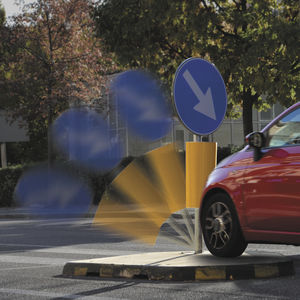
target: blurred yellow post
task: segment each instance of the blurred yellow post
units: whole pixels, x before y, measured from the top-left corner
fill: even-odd
[[[208,176],[215,167],[216,165],[217,143],[211,142],[187,142],[186,145],[186,208],[195,208],[195,243],[194,247],[196,253],[202,253],[202,238],[200,230],[200,226],[199,211],[201,202],[201,198],[203,190],[205,186]]]
[[[139,239],[150,244],[155,244],[162,225],[172,214],[185,208],[186,203],[185,198],[185,177],[184,164],[180,157],[175,145],[167,145],[151,151],[144,156],[143,161],[134,160],[125,168],[118,175],[113,181],[102,197],[93,221],[94,226],[104,225],[111,229],[119,232],[126,236]],[[183,237],[183,240],[190,244],[191,239]],[[176,231],[180,233],[177,229],[172,228]]]

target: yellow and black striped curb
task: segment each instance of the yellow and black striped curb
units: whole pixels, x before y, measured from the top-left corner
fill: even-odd
[[[136,265],[128,265],[114,264],[70,262],[65,265],[63,271],[63,275],[72,277],[81,276],[91,276],[103,278],[124,278],[135,279],[156,280],[179,281],[197,281],[220,280],[262,279],[284,276],[290,276],[295,274],[292,260],[286,259],[288,260],[273,263],[259,264],[254,264],[211,266],[175,266],[170,267],[166,266]]]

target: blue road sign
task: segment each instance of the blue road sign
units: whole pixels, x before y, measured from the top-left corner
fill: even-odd
[[[227,104],[227,97],[225,85],[222,76],[214,65],[205,60],[198,58],[191,58],[184,61],[178,68],[176,72],[173,87],[174,100],[178,115],[185,126],[194,133],[200,135],[207,135],[213,132],[219,127],[223,120],[226,112]]]

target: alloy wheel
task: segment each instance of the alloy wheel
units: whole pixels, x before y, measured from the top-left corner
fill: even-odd
[[[226,204],[222,202],[214,202],[209,208],[205,217],[205,228],[210,246],[216,249],[221,249],[225,247],[231,238],[233,225],[232,216],[230,211]]]

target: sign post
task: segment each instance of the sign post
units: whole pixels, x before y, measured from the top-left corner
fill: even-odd
[[[225,116],[227,105],[227,97],[225,85],[221,75],[214,65],[207,61],[199,58],[191,58],[184,61],[176,71],[173,88],[173,92],[174,100],[178,115],[182,122],[194,135],[193,142],[186,142],[186,207],[195,209],[194,248],[196,253],[202,253],[202,236],[200,222],[200,215],[201,197],[209,174],[214,168],[216,164],[217,143],[201,142],[197,142],[197,136],[208,135],[215,131],[221,124]]]

